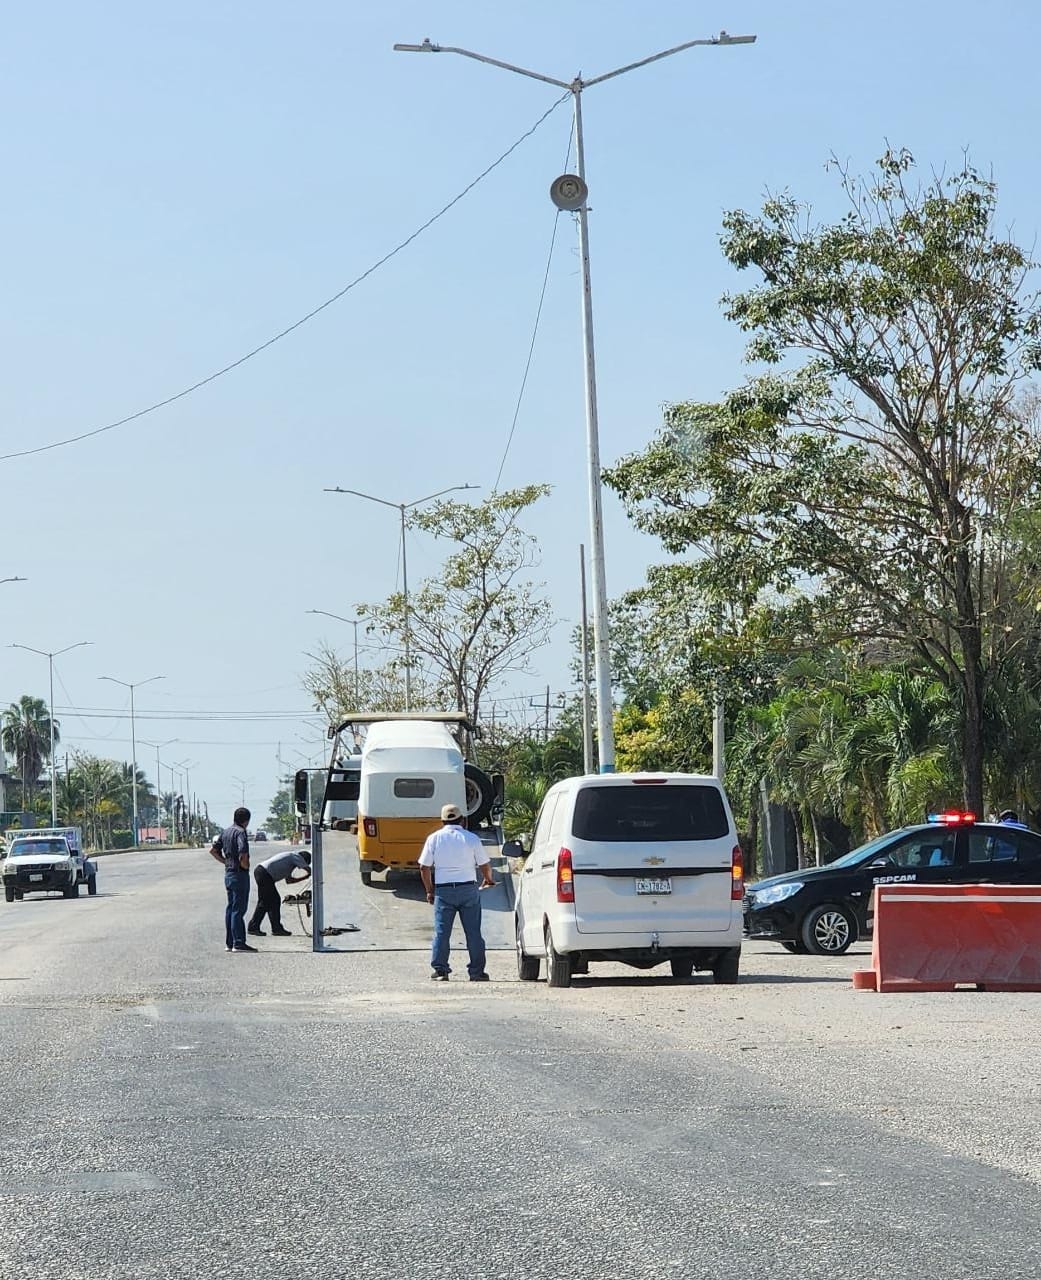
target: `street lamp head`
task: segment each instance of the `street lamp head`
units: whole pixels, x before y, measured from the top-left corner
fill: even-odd
[[[393,46],[394,51],[415,52],[441,52],[440,47],[430,41],[429,36],[420,44],[395,43]]]
[[[757,36],[753,35],[730,36],[725,30],[721,30],[719,37],[713,42],[719,45],[726,45],[749,44],[756,42]]]

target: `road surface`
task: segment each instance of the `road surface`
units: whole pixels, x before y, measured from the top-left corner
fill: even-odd
[[[320,1277],[599,1280],[886,1277],[926,1280],[1034,1280],[1041,1270],[1040,996],[981,994],[889,996],[853,992],[847,977],[863,956],[820,961],[756,944],[746,948],[743,983],[725,988],[606,967],[565,992],[517,982],[510,952],[490,953],[491,984],[430,983],[423,939],[387,931],[380,947],[315,955],[288,909],[292,938],[260,940],[257,956],[224,952],[222,873],[204,851],[159,851],[102,859],[97,898],[24,900],[0,910],[0,1000],[5,1114],[0,1132],[0,1277],[22,1280],[260,1280]]]

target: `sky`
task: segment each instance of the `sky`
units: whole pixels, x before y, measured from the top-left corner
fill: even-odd
[[[462,58],[394,53],[393,43],[431,40],[474,50],[562,79],[603,72],[692,38],[756,33],[754,46],[696,48],[590,89],[583,98],[602,460],[607,465],[649,443],[667,402],[714,399],[747,379],[742,336],[721,314],[720,296],[754,284],[723,261],[718,238],[726,209],[757,209],[767,191],[789,190],[827,221],[843,210],[831,155],[863,173],[888,145],[909,148],[926,172],[959,165],[965,151],[999,182],[1001,217],[1023,245],[1035,245],[1040,220],[1034,88],[1041,10],[1027,0],[997,0],[986,9],[956,0],[861,4],[575,0],[416,2],[183,0],[175,6],[38,2],[8,9],[0,52],[3,283],[0,295],[0,455],[15,454],[83,434],[178,394],[291,326],[402,243],[533,126],[558,96],[552,87]],[[0,704],[48,692],[48,659],[8,645],[53,652],[89,640],[53,661],[62,748],[130,759],[129,689],[111,681],[151,682],[134,693],[138,764],[155,779],[156,742],[166,791],[171,764],[221,822],[242,798],[261,818],[282,775],[323,755],[324,727],[300,686],[311,653],[323,640],[351,654],[354,629],[309,609],[353,617],[358,602],[381,600],[400,583],[396,513],[371,502],[323,491],[340,485],[404,503],[453,484],[513,486],[543,480],[554,489],[529,515],[558,622],[553,643],[496,693],[511,710],[571,689],[568,639],[579,613],[579,544],[589,544],[578,262],[573,218],[561,217],[529,377],[505,460],[556,216],[547,191],[568,156],[570,105],[564,102],[495,170],[402,251],[318,315],[237,368],[157,411],[80,442],[0,462],[5,531],[0,556],[0,594]],[[606,583],[612,597],[640,584],[661,548],[632,529],[612,494],[605,494]],[[436,571],[446,549],[417,531],[408,543],[410,584]]]

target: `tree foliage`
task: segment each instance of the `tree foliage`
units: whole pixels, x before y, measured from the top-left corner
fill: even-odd
[[[337,721],[349,710],[404,710],[404,655],[407,629],[411,657],[412,708],[458,709],[476,724],[481,718],[484,700],[507,675],[529,672],[531,655],[549,641],[553,618],[541,584],[526,576],[539,564],[537,540],[519,526],[520,517],[550,490],[543,484],[493,494],[478,505],[443,500],[409,515],[410,526],[453,544],[440,572],[410,589],[407,618],[403,592],[394,592],[383,602],[358,604],[358,616],[366,619],[366,631],[380,639],[389,658],[380,668],[358,672],[356,698],[354,665],[326,644],[311,656],[314,665],[303,678],[316,707]]]
[[[811,615],[820,643],[856,638],[876,658],[908,658],[946,690],[957,717],[962,796],[971,809],[982,809],[989,710],[998,684],[1034,679],[1039,633],[1036,510],[1041,490],[1041,434],[1033,407],[1016,401],[1017,383],[1038,367],[1040,328],[1027,255],[995,229],[996,188],[967,163],[954,175],[914,184],[911,156],[888,151],[870,183],[840,173],[849,212],[833,225],[817,225],[791,195],[771,197],[758,217],[735,211],[724,219],[723,251],[736,268],[757,270],[762,283],[725,300],[726,313],[750,335],[748,358],[767,367],[718,405],[678,404],[666,410],[664,430],[644,453],[627,458],[606,475],[639,528],[658,535],[669,552],[702,554],[686,571],[713,600],[729,600],[750,611],[771,600],[800,600]]]
[[[17,702],[11,704],[4,710],[0,724],[0,738],[5,752],[15,760],[21,784],[23,810],[28,808],[34,790],[43,770],[44,763],[49,760],[51,748],[51,719],[47,704],[41,699],[28,695],[22,695]],[[55,744],[60,740],[60,726],[56,720],[53,727]]]

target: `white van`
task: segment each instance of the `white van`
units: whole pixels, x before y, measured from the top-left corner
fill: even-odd
[[[526,857],[519,881],[515,915],[518,970],[521,980],[536,980],[544,957],[549,986],[568,987],[575,973],[587,973],[590,961],[615,961],[646,970],[668,961],[675,979],[689,979],[694,969],[710,970],[716,983],[737,982],[742,934],[743,864],[733,816],[718,778],[688,774],[611,774],[570,778],[551,787],[542,805],[528,851],[517,841],[503,846],[504,857]]]

